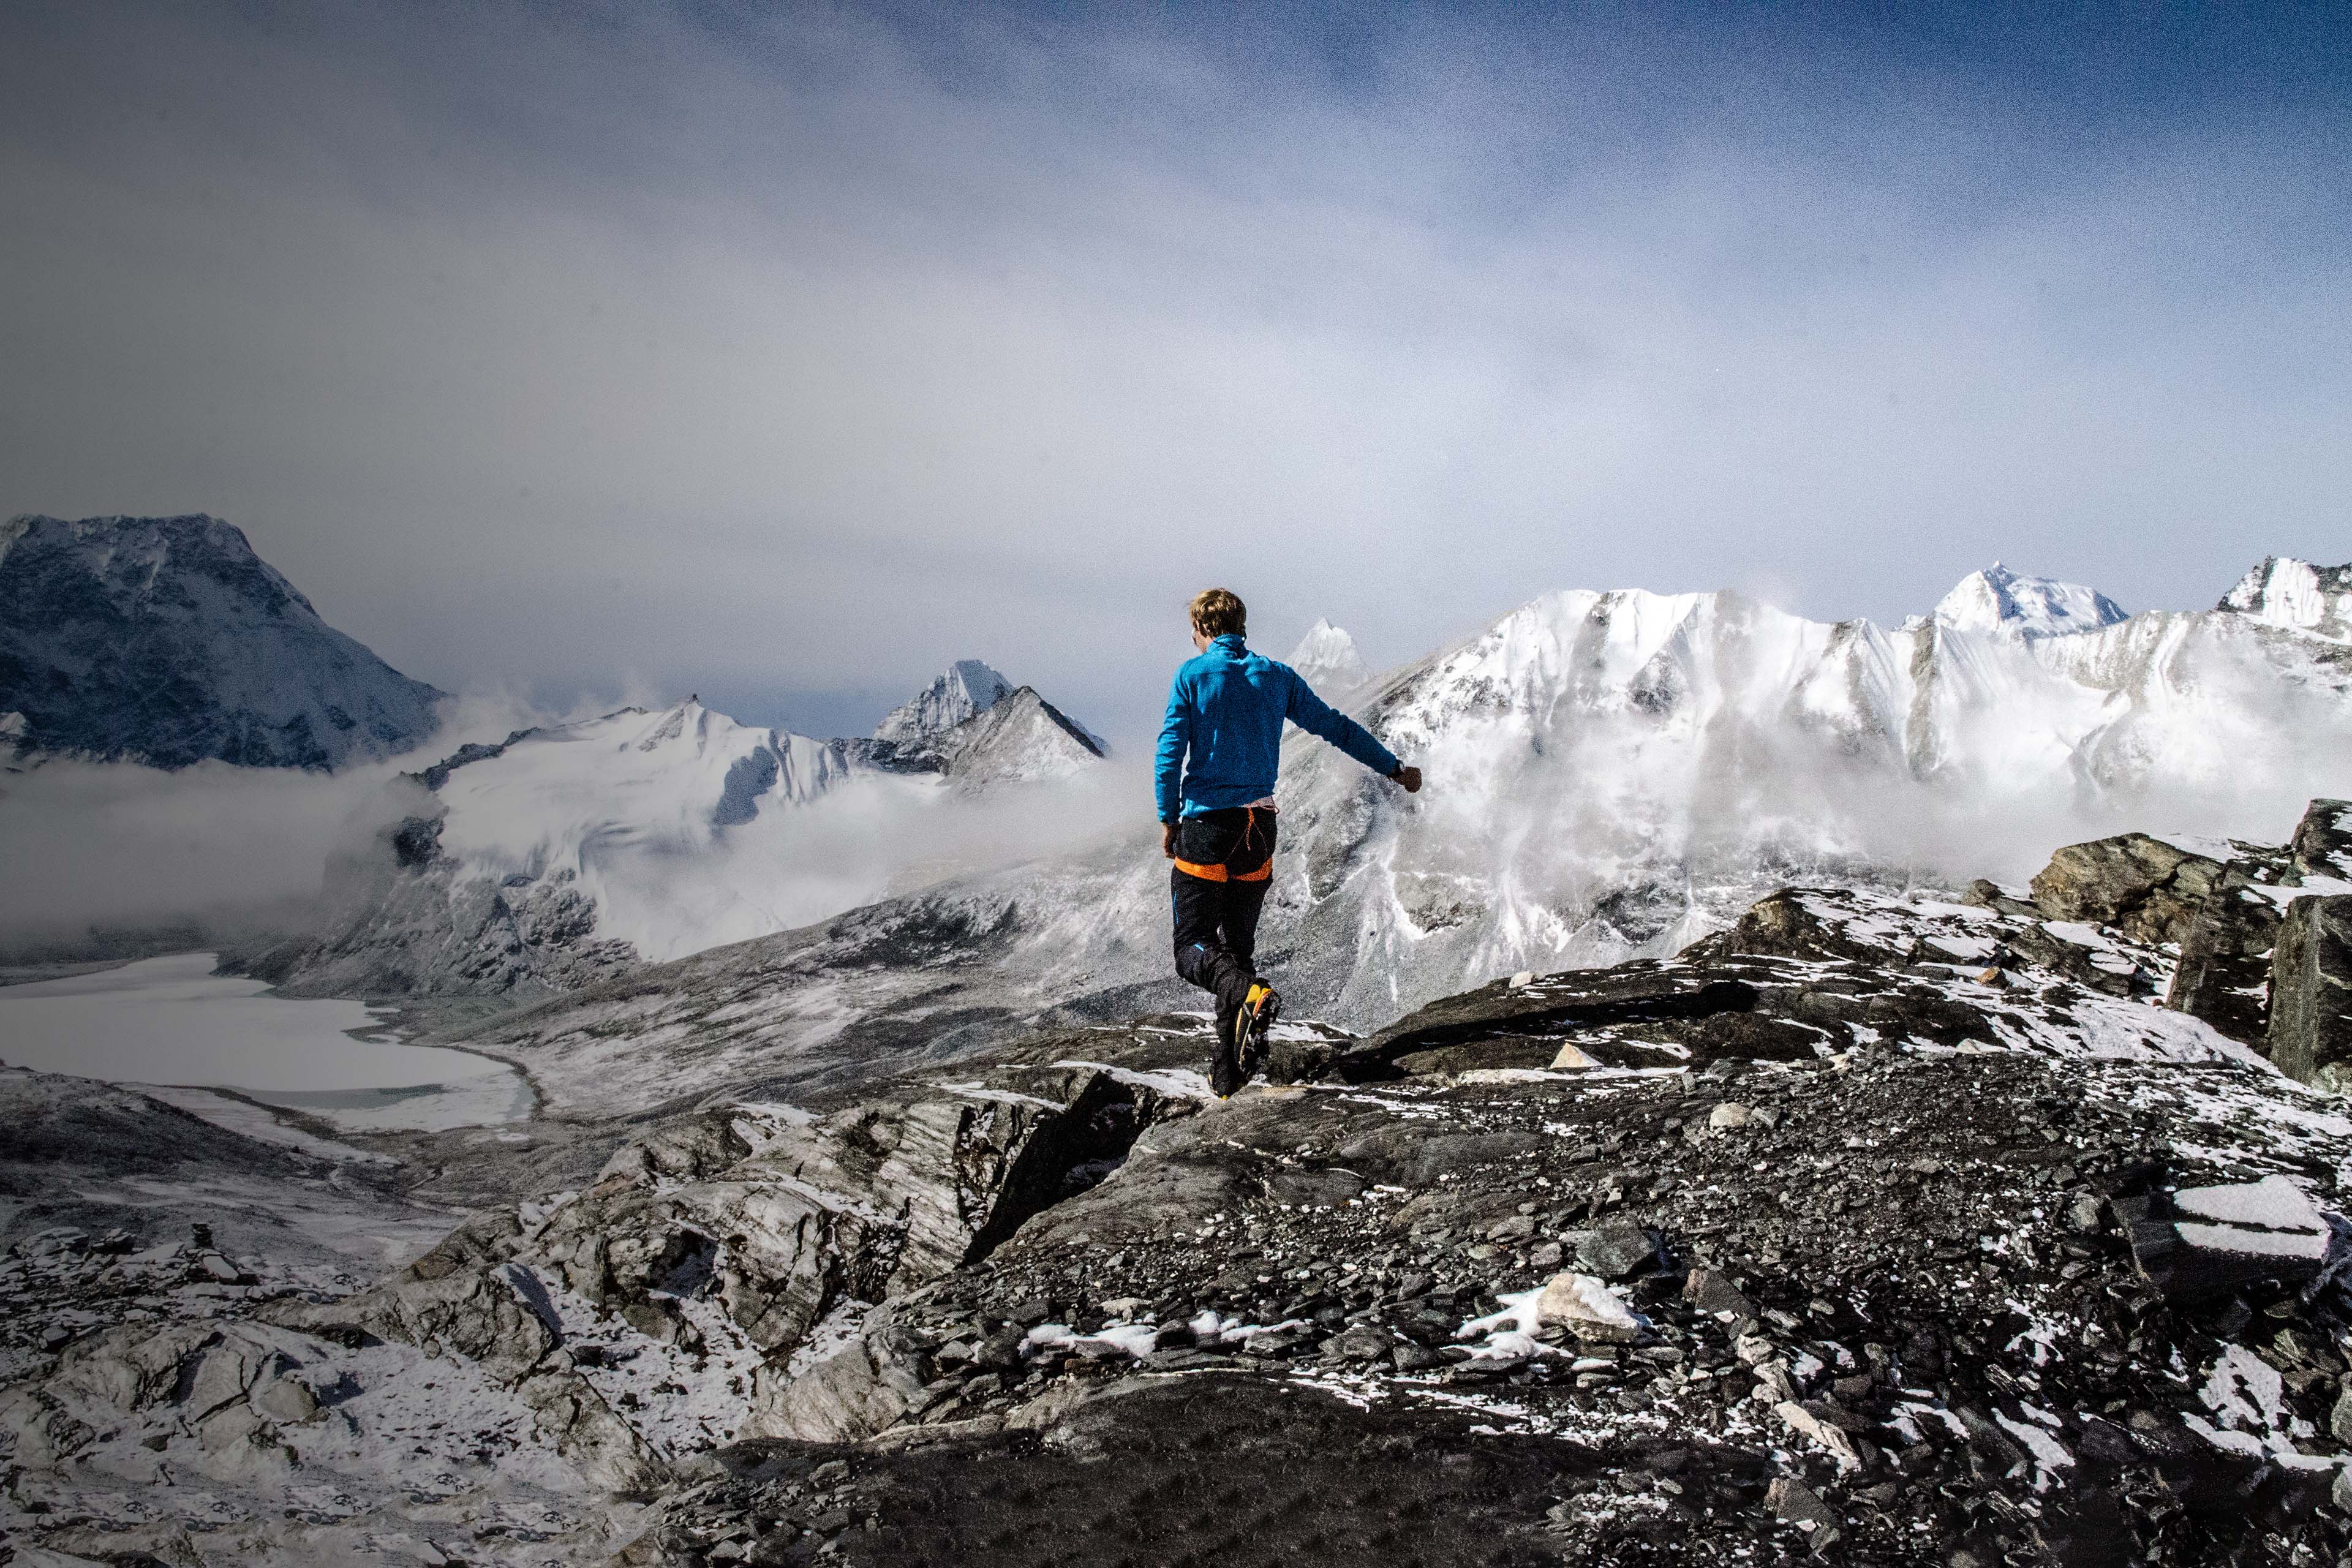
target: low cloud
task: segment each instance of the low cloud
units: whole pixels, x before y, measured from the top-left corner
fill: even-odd
[[[568,717],[536,710],[501,693],[475,693],[452,704],[441,731],[404,757],[329,773],[206,763],[171,773],[133,763],[52,759],[0,777],[0,883],[13,891],[0,905],[0,962],[28,962],[197,945],[257,931],[293,929],[320,899],[332,860],[365,849],[379,828],[415,809],[422,789],[401,777],[469,742],[497,742],[514,730]]]

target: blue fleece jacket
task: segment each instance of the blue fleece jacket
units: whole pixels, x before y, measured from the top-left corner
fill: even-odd
[[[1182,665],[1175,676],[1156,754],[1155,786],[1160,821],[1251,804],[1274,794],[1285,719],[1296,723],[1383,776],[1397,770],[1399,761],[1361,726],[1323,702],[1291,668],[1247,650],[1241,636],[1215,638],[1204,652]]]

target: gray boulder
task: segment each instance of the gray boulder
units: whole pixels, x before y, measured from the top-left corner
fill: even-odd
[[[2155,945],[2182,941],[2198,908],[2221,882],[2223,863],[2182,849],[2145,834],[2134,833],[2062,847],[2031,882],[2034,903],[2051,918],[2116,927],[2133,940]]]

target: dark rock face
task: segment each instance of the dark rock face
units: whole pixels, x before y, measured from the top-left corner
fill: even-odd
[[[2165,1001],[2168,1006],[2201,1018],[2230,1037],[2250,1045],[2262,1046],[2267,1034],[2271,952],[2278,934],[2280,917],[2274,903],[2254,891],[2243,868],[2233,862],[2195,910],[2180,938],[2181,958]]]
[[[238,529],[201,515],[155,519],[20,517],[0,526],[0,714],[23,714],[18,744],[49,752],[136,760],[172,769],[211,759],[246,765],[325,768],[406,751],[436,729],[440,691],[398,674],[360,644],[326,625],[300,593],[256,555]]]
[[[2295,878],[2352,878],[2352,802],[2332,799],[2312,800],[2288,847]]]
[[[2222,864],[2142,834],[2129,834],[2063,847],[2032,883],[2034,902],[2052,918],[2116,927],[2133,939],[2154,946],[2181,941],[2197,908],[2216,887]]]
[[[2288,907],[2272,958],[2267,1051],[2280,1069],[2299,1080],[2339,1093],[2352,1093],[2352,895],[2297,897]]]

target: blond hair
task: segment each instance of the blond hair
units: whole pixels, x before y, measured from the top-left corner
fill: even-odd
[[[1192,623],[1204,637],[1214,637],[1228,635],[1245,636],[1245,605],[1238,596],[1223,588],[1211,588],[1201,593],[1191,601],[1189,610]]]

